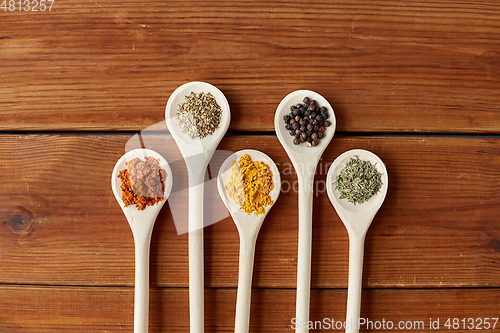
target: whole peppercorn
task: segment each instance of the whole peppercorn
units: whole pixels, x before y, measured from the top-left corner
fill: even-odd
[[[302,103],[290,106],[290,114],[284,115],[283,118],[285,129],[288,130],[290,135],[294,137],[293,142],[296,146],[304,142],[309,147],[314,147],[318,145],[321,139],[325,137],[326,127],[330,126],[331,122],[326,120],[330,117],[329,116],[327,107],[319,105],[317,101],[313,100],[306,96],[303,99]]]

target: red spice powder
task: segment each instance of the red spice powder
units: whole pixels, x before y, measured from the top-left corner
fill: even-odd
[[[134,204],[138,210],[144,210],[147,206],[151,206],[163,200],[164,188],[164,180],[167,175],[165,170],[160,168],[158,160],[151,157],[145,157],[145,161],[135,158],[125,163],[127,168],[119,172],[118,176],[121,180],[122,200],[126,207],[130,205]]]

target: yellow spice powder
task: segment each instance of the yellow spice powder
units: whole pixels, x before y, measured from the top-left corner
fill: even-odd
[[[269,194],[275,188],[272,180],[273,176],[272,172],[267,164],[261,161],[252,162],[251,157],[247,154],[241,156],[238,162],[234,162],[230,168],[231,172],[230,180],[225,186],[225,190],[229,197],[235,200],[236,204],[248,214],[255,212],[256,215],[265,213],[264,207],[274,203]]]

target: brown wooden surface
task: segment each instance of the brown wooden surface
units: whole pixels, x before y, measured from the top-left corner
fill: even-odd
[[[62,332],[133,332],[133,288],[90,288],[16,287],[8,286],[0,288],[0,296],[7,311],[0,312],[0,321],[3,327],[11,332],[32,332],[41,333]],[[470,332],[476,330],[464,329],[448,330],[444,325],[447,318],[483,318],[496,313],[498,318],[498,305],[500,298],[498,290],[485,289],[411,290],[377,289],[363,291],[363,304],[368,304],[362,310],[362,316],[374,322],[391,321],[396,328],[400,324],[416,326],[420,324],[420,329],[402,331],[431,332],[445,331],[462,332]],[[295,311],[295,292],[291,290],[273,290],[263,289],[252,292],[253,302],[251,311],[260,315],[251,317],[250,332],[290,332]],[[183,288],[169,289],[157,289],[153,288],[150,293],[150,332],[189,332],[189,317],[185,315],[188,298],[188,290]],[[233,332],[236,295],[235,289],[206,289],[206,311],[205,332]],[[344,322],[347,295],[345,290],[325,289],[311,291],[311,321],[322,321],[327,318],[326,323]],[[440,318],[440,330],[431,329],[429,325],[430,320],[435,321]],[[309,332],[342,331],[329,329],[320,330],[317,323],[316,329]],[[391,330],[372,329],[377,332],[391,332]]]
[[[197,80],[207,81],[217,86],[226,94],[233,111],[231,130],[273,130],[273,114],[280,100],[292,90],[307,89],[317,91],[330,101],[338,118],[338,130],[354,132],[436,132],[499,133],[500,123],[500,43],[500,7],[495,1],[323,1],[319,2],[237,1],[198,2],[188,1],[131,1],[99,0],[87,2],[56,0],[50,12],[0,12],[0,109],[2,113],[1,130],[141,130],[163,120],[166,102],[173,89],[186,82]]]
[[[173,192],[156,221],[151,247],[150,332],[189,332],[187,235],[176,233],[187,221],[187,181],[185,164],[164,123],[164,108],[172,91],[185,82],[199,80],[213,83],[225,93],[231,107],[231,126],[210,163],[205,186],[205,221],[212,224],[204,228],[205,272],[205,332],[233,332],[239,245],[237,231],[214,186],[218,168],[229,153],[248,148],[263,151],[277,163],[282,177],[282,193],[263,225],[257,243],[252,292],[251,332],[290,332],[295,310],[298,220],[295,171],[273,132],[275,109],[283,97],[296,89],[312,89],[327,98],[335,110],[337,133],[318,164],[314,194],[311,317],[315,321],[327,318],[343,321],[345,316],[348,263],[348,234],[327,197],[324,183],[329,165],[341,152],[359,147],[375,152],[386,164],[389,176],[389,193],[367,234],[363,278],[362,316],[375,321],[424,321],[425,327],[404,330],[472,332],[478,329],[449,329],[443,325],[448,318],[500,318],[500,5],[492,1],[239,1],[132,1],[100,0],[85,2],[55,0],[51,12],[0,11],[0,203],[0,333],[89,332],[133,332],[134,255],[132,233],[110,189],[111,172],[118,158],[128,150],[143,146],[162,153],[172,166]],[[440,329],[430,329],[429,319],[440,319]],[[390,332],[394,330],[366,328],[360,332]],[[310,332],[343,330],[314,329]],[[500,321],[492,331],[500,332]]]

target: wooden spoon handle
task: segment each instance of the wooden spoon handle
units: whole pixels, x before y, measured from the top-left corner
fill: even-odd
[[[203,238],[203,201],[204,187],[203,178],[205,170],[199,174],[190,169],[189,186],[189,215],[188,219],[189,227],[188,241],[189,245],[189,296],[190,318],[190,333],[204,333],[204,261]]]
[[[240,237],[240,242],[239,273],[238,280],[237,299],[236,306],[235,333],[249,333],[251,295],[252,279],[253,273],[255,249],[255,241],[250,241],[244,237]]]
[[[359,323],[361,303],[362,283],[363,260],[364,250],[364,236],[354,235],[355,234],[349,236],[349,264],[348,287],[347,307],[346,318],[347,324],[345,332],[348,333],[359,333]]]
[[[150,246],[151,233],[147,234],[135,235],[135,273],[134,318],[134,333],[148,333],[149,302],[149,268]]]
[[[296,303],[296,332],[301,333],[307,333],[308,329],[307,324],[309,320],[310,296],[311,259],[312,239],[312,222],[313,200],[312,182],[314,178],[314,173],[301,175],[298,171],[298,179],[299,183],[298,192],[298,201],[299,205],[298,209],[299,217],[298,244],[297,290]]]

